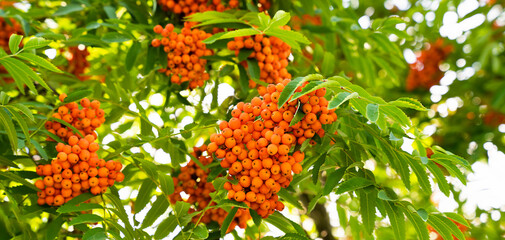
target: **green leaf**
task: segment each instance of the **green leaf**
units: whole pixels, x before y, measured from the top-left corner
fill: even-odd
[[[255,210],[251,209],[249,209],[249,211],[255,225],[258,227],[261,225],[262,218]]]
[[[428,109],[423,106],[418,100],[411,98],[406,97],[402,97],[394,101],[388,102],[391,104],[400,107],[408,108],[420,111],[427,111]]]
[[[400,109],[398,107],[390,105],[380,105],[380,111],[384,114],[389,117],[403,126],[410,126],[411,124],[411,122],[407,115]]]
[[[322,193],[323,195],[327,195],[330,194],[337,185],[344,175],[346,171],[346,168],[339,168],[328,176]]]
[[[160,176],[159,174],[160,187],[161,191],[166,195],[171,195],[174,191],[174,185],[172,177],[168,175],[161,174]]]
[[[257,60],[249,59],[247,59],[248,69],[249,76],[253,79],[258,80],[260,79],[260,69]]]
[[[440,215],[436,214],[430,214],[427,223],[431,226],[442,236],[444,240],[448,240],[453,239],[453,235],[459,239],[465,239],[464,236],[454,223],[448,219]]]
[[[288,233],[278,239],[283,240],[308,240],[311,239],[306,236],[296,233]]]
[[[12,34],[9,39],[9,48],[11,52],[11,54],[14,54],[18,52],[19,48],[19,46],[23,38],[23,36],[15,34]]]
[[[394,201],[398,199],[394,199],[388,195],[388,193],[384,190],[380,190],[377,195],[378,198],[383,200],[390,201]]]
[[[444,212],[443,214],[447,216],[450,219],[464,225],[464,226],[469,227],[471,227],[470,226],[467,220],[462,216],[456,213],[450,212]]]
[[[85,232],[83,236],[83,240],[104,240],[108,238],[104,229],[99,227],[100,228],[94,228],[89,230]]]
[[[116,195],[108,193],[107,195],[106,193],[107,198],[110,200],[114,207],[115,208],[109,209],[114,212],[124,224],[125,227],[127,231],[125,234],[132,236],[134,235],[134,231],[129,221],[128,215],[127,215],[125,210],[121,201]]]
[[[299,201],[293,194],[289,193],[286,189],[282,188],[281,189],[278,193],[277,193],[279,197],[283,199],[290,204],[301,210],[303,210],[304,209],[300,202]]]
[[[80,12],[84,10],[84,9],[81,5],[81,4],[74,3],[70,3],[65,6],[60,8],[54,13],[53,12],[53,16],[60,16],[69,14],[75,12]]]
[[[429,240],[429,233],[426,224],[423,220],[418,214],[410,212],[408,209],[401,208],[406,217],[408,218],[411,223],[414,227],[420,240]]]
[[[430,193],[432,192],[431,187],[426,170],[424,167],[422,167],[420,163],[411,157],[407,156],[403,158],[400,160],[405,160],[409,164],[416,176],[421,187],[426,193]]]
[[[25,136],[27,142],[31,142],[30,139],[30,133],[29,133],[27,124],[25,119],[23,119],[21,115],[16,111],[16,109],[10,106],[7,106],[7,108],[20,127],[22,131]],[[0,111],[2,111],[1,108],[0,106]]]
[[[337,188],[336,194],[341,194],[349,191],[353,191],[372,185],[374,185],[374,182],[368,179],[360,177],[354,177],[345,181],[340,184],[338,190]]]
[[[174,215],[170,215],[170,216],[161,222],[157,227],[154,235],[154,239],[161,239],[165,238],[168,234],[174,231],[177,226],[177,220],[175,216]]]
[[[181,226],[185,226],[187,224],[191,221],[192,215],[188,214],[188,211],[190,207],[190,204],[186,202],[178,201],[174,209],[175,215],[178,221]]]
[[[233,207],[228,213],[226,217],[221,226],[221,237],[223,237],[226,233],[230,225],[232,220],[234,219],[235,215],[238,210],[238,208],[237,207]]]
[[[78,134],[82,139],[84,136],[79,130],[69,123],[65,122],[64,120],[52,117],[47,120],[51,121],[55,121],[71,129],[74,133]]]
[[[277,28],[281,26],[283,26],[289,23],[290,17],[290,13],[282,10],[278,10],[275,14],[270,23],[269,27],[272,28]]]
[[[81,214],[69,221],[68,224],[70,226],[85,223],[92,223],[99,222],[103,221],[103,218],[97,215],[93,214]]]
[[[168,208],[170,205],[165,195],[158,195],[156,201],[153,203],[151,208],[147,213],[145,217],[142,222],[141,227],[143,229],[147,227],[152,225]]]
[[[131,40],[132,39],[128,36],[127,35],[116,32],[110,32],[105,34],[104,34],[101,39],[103,41],[107,43],[123,42]]]
[[[214,207],[235,207],[244,208],[248,208],[248,207],[245,203],[241,202],[234,201],[234,200],[225,199],[221,201],[220,201],[218,205],[220,206],[215,205],[217,206]]]
[[[41,57],[31,53],[29,53],[23,52],[18,54],[15,56],[26,61],[28,61],[38,66],[46,69],[51,71],[61,73],[62,71],[54,66],[52,63]]]
[[[277,37],[289,45],[295,50],[300,51],[301,49],[300,44],[298,43],[307,44],[311,44],[311,42],[302,34],[298,32],[286,30],[270,28],[264,33],[268,35]]]
[[[305,114],[300,106],[297,109],[297,110],[292,120],[291,121],[289,126],[291,127],[291,126],[295,125],[302,120],[305,115]]]
[[[376,215],[375,216],[376,209],[376,205],[377,191],[373,185],[362,190],[357,191],[358,196],[360,201],[360,212],[364,226],[365,232],[369,235],[371,235],[374,229],[375,225],[375,221]]]
[[[60,215],[53,220],[51,222],[48,226],[46,236],[45,234],[45,239],[48,240],[52,240],[56,238],[61,229],[64,222],[63,217],[64,216]]]
[[[39,37],[31,37],[26,43],[23,48],[24,50],[28,50],[37,49],[47,46],[52,41]],[[27,53],[23,53],[21,54],[25,54]]]
[[[200,224],[194,228],[193,232],[195,236],[201,239],[207,239],[209,235],[209,232],[207,228],[204,224]]]
[[[139,55],[141,49],[141,45],[140,43],[135,41],[130,48],[127,54],[125,62],[125,66],[128,71],[131,70],[135,63],[138,55]]]
[[[141,211],[147,204],[150,200],[152,195],[151,196],[152,191],[156,188],[156,184],[149,178],[148,178],[143,181],[143,182],[140,188],[137,196],[135,201],[134,208],[135,213],[137,213]]]
[[[78,205],[69,205],[65,204],[65,205],[59,208],[58,208],[57,212],[62,213],[67,213],[85,211],[95,209],[99,209],[103,208],[100,204],[94,203],[82,203]]]
[[[434,176],[437,181],[438,185],[438,186],[444,195],[449,196],[450,194],[450,190],[448,182],[440,168],[432,161],[430,161],[427,165],[427,166],[430,171]]]
[[[13,153],[14,151],[15,153],[18,147],[18,140],[16,131],[12,120],[10,116],[6,113],[4,109],[0,108],[0,122],[6,132],[10,142]]]
[[[219,77],[223,77],[228,75],[234,70],[234,66],[229,64],[222,66],[219,71]]]
[[[312,174],[312,178],[313,184],[316,184],[318,181],[319,176],[319,172],[321,165],[325,162],[326,158],[326,153],[323,153],[317,160],[314,164],[313,167]]]
[[[24,84],[26,84],[29,88],[32,91],[36,94],[39,94],[38,93],[33,82],[29,80],[28,72],[33,72],[26,64],[14,58],[2,58],[4,59],[0,59],[0,64],[1,64],[5,67],[8,72],[14,79],[18,88],[21,92],[21,93],[25,94]]]
[[[232,31],[227,32],[220,36],[218,39],[225,39],[238,37],[249,36],[258,34],[262,33],[258,30],[253,28],[247,28],[245,29],[240,29]],[[206,43],[205,40],[204,43]]]
[[[83,193],[79,195],[78,196],[73,198],[69,201],[67,202],[62,206],[59,208],[64,207],[70,207],[78,205],[78,204],[83,202],[96,196],[94,195],[89,192],[86,193]]]
[[[293,94],[299,86],[301,86],[305,80],[305,78],[301,77],[299,77],[291,81],[285,86],[280,95],[278,101],[278,108],[281,108],[288,100]]]
[[[306,236],[305,230],[298,224],[287,218],[283,215],[280,213],[276,211],[265,219],[265,221],[273,225],[285,233],[297,233]]]
[[[328,108],[329,110],[338,108],[340,105],[349,100],[354,98],[358,98],[359,96],[360,95],[356,92],[348,93],[350,92],[340,92],[329,101]]]
[[[63,103],[68,103],[76,101],[88,96],[94,92],[90,89],[85,89],[87,90],[82,90],[76,91],[69,93],[67,97],[65,99]]]
[[[366,116],[370,121],[374,123],[378,120],[379,116],[379,105],[371,103],[367,105],[366,112]]]
[[[403,214],[397,206],[392,202],[387,201],[383,201],[385,209],[395,236],[395,239],[399,240],[404,239],[405,239],[405,222]]]

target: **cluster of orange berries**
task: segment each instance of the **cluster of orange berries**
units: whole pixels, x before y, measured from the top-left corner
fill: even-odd
[[[22,35],[23,33],[21,25],[11,17],[8,22],[4,18],[0,17],[0,46],[4,51],[9,52],[10,52],[8,44],[10,36],[14,34]],[[9,83],[13,82],[13,79],[9,77],[5,78],[0,76],[0,80],[4,80],[5,82]],[[8,73],[4,66],[0,66],[0,75],[3,75]],[[11,3],[13,2],[5,2],[5,4]],[[2,1],[2,4],[4,4],[4,1]],[[0,6],[1,10],[2,6]],[[11,5],[6,5],[9,6]]]
[[[268,37],[262,34],[258,34],[253,36],[237,37],[227,44],[228,49],[235,51],[237,57],[241,50],[248,50],[252,49],[253,51],[249,57],[257,60],[260,71],[260,81],[261,81],[271,84],[281,83],[284,79],[290,79],[292,75],[288,72],[287,67],[289,62],[288,58],[291,53],[291,47],[280,39],[275,37]],[[256,87],[256,83],[250,79],[249,84],[251,88]],[[289,30],[289,26],[283,26],[284,29]],[[246,66],[246,62],[241,63]]]
[[[37,193],[38,197],[37,201],[39,205],[59,206],[82,193],[87,192],[97,195],[104,192],[117,181],[120,182],[124,180],[124,175],[121,171],[122,167],[122,163],[112,160],[106,161],[98,157],[99,144],[95,141],[97,136],[89,134],[82,138],[77,135],[72,134],[64,141],[68,144],[60,143],[56,144],[57,157],[52,160],[50,164],[40,165],[36,167],[36,173],[44,179],[35,181],[35,186],[41,190]],[[62,102],[67,95],[63,94],[59,96]]]
[[[239,0],[229,0],[227,6],[224,5],[221,0],[214,0],[210,1],[206,0],[158,0],[158,4],[163,7],[163,11],[170,11],[176,14],[184,14],[186,17],[194,13],[199,13],[209,11],[215,11],[222,12],[231,9],[238,8],[239,4]]]
[[[275,85],[271,84],[267,87],[260,86],[258,90],[261,96],[253,98],[250,103],[239,102],[232,112],[232,118],[228,121],[221,122],[219,126],[221,133],[211,135],[209,144],[207,149],[209,153],[214,153],[217,159],[223,159],[220,163],[222,167],[228,169],[229,178],[238,180],[237,184],[227,183],[223,186],[228,192],[228,198],[245,203],[260,215],[265,218],[276,210],[282,211],[284,207],[283,203],[279,201],[277,193],[283,188],[288,187],[293,178],[292,172],[298,175],[302,170],[302,162],[305,154],[299,151],[292,152],[292,148],[312,138],[317,134],[322,137],[325,132],[322,128],[322,124],[331,124],[338,118],[333,110],[328,110],[328,102],[324,97],[327,89],[322,88],[305,95],[278,108],[278,100],[283,89],[291,81],[287,79]],[[290,127],[291,122],[297,110],[299,103],[305,115],[301,121]],[[301,92],[302,85],[296,91]]]
[[[212,201],[211,199],[210,193],[215,192],[215,189],[212,183],[207,181],[208,176],[210,169],[205,170],[200,168],[192,159],[188,164],[180,169],[181,172],[175,177],[173,177],[175,188],[174,193],[169,196],[171,203],[174,204],[178,201],[185,201],[195,206],[190,209],[190,213],[203,210]],[[197,224],[201,216],[200,222],[207,224],[213,221],[221,225],[228,214],[223,208],[210,208],[202,215],[204,216],[197,215],[192,218],[192,222]],[[247,221],[252,218],[246,209],[239,209],[236,214],[234,219],[227,230],[229,231],[233,230],[237,225],[242,228],[247,227]],[[205,166],[210,164],[213,160],[212,156],[207,153],[207,145],[203,145],[200,147],[194,147],[192,155],[200,161]],[[190,196],[188,199],[184,200],[181,195],[182,191]],[[213,201],[210,205],[217,205]]]
[[[406,88],[409,92],[417,88],[423,88],[428,90],[434,85],[439,83],[444,74],[439,68],[439,66],[448,56],[452,50],[452,46],[448,45],[444,47],[444,43],[442,39],[438,39],[435,43],[430,44],[428,49],[422,50],[418,55],[416,62],[410,65],[410,69],[406,84]]]
[[[14,5],[13,4],[16,2],[14,1],[7,0],[3,0],[1,1],[0,2],[0,9],[2,9],[6,7],[10,7]]]
[[[211,36],[211,34],[198,29],[191,29],[192,23],[186,22],[180,33],[174,32],[174,24],[167,24],[164,29],[162,26],[158,25],[154,27],[154,32],[161,35],[162,39],[154,39],[151,43],[153,47],[158,47],[162,46],[167,54],[167,68],[160,69],[159,71],[170,77],[172,83],[180,84],[189,81],[189,88],[192,89],[203,86],[204,82],[210,78],[210,76],[206,71],[205,67],[208,61],[200,57],[204,56],[208,56],[213,54],[212,50],[206,48],[206,45],[202,41]]]
[[[75,46],[67,48],[69,49],[64,54],[64,55],[68,62],[68,65],[65,70],[70,73],[74,75],[79,79],[83,81],[89,80],[91,78],[88,76],[84,76],[81,74],[84,74],[86,70],[90,67],[90,63],[86,60],[87,56],[89,56],[89,52],[87,48],[82,49],[84,50],[79,49],[79,47]]]
[[[80,134],[83,136],[90,134],[96,138],[95,129],[101,126],[101,124],[105,122],[104,111],[100,107],[100,102],[97,100],[90,101],[87,97],[80,100],[81,109],[79,109],[79,104],[75,102],[71,102],[59,107],[57,112],[52,115],[53,118],[60,119],[70,124],[74,127],[79,130]],[[71,129],[56,121],[47,121],[45,124],[45,128],[50,132],[58,136],[64,141],[68,141],[70,137],[75,135]],[[60,100],[63,102],[67,94],[60,95]]]

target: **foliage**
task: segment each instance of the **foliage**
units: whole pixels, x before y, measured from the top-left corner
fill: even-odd
[[[214,1],[205,7],[200,1],[186,7],[184,1],[87,0],[83,1],[49,0],[0,5],[0,19],[10,26],[15,21],[24,30],[10,35],[7,43],[0,50],[0,91],[0,227],[6,238],[55,239],[64,236],[87,239],[119,238],[124,239],[217,239],[221,237],[287,239],[332,238],[338,232],[354,239],[429,239],[429,232],[437,232],[443,239],[488,238],[503,236],[503,229],[490,233],[463,212],[456,185],[465,185],[473,163],[487,157],[482,149],[466,151],[472,140],[479,146],[490,140],[502,149],[505,139],[497,127],[503,121],[487,114],[504,112],[503,61],[503,23],[486,21],[473,29],[467,29],[464,41],[441,35],[444,14],[458,5],[460,1],[442,1],[435,11],[416,1],[407,9],[388,8],[390,2],[320,1]],[[113,165],[108,169],[125,175],[103,188],[77,194],[60,206],[49,206],[37,200],[39,166],[60,160],[61,146],[72,141],[47,123],[64,125],[65,133],[96,135],[101,148],[96,148],[96,157]],[[82,130],[77,122],[53,115],[72,102],[88,99],[98,100],[106,118],[100,120],[101,128]],[[266,157],[256,157],[268,174],[264,181],[278,177],[264,193],[272,207],[254,205],[256,187],[246,182],[255,173],[242,171],[251,155],[246,155],[261,137],[276,146],[253,149]],[[423,85],[421,77],[410,77],[423,87],[410,92],[408,54],[413,51],[427,51],[424,45],[440,46],[443,37],[448,50],[435,59],[426,54],[416,60],[438,74],[435,80]],[[459,202],[457,212],[440,212],[429,197],[438,191]],[[233,144],[218,141],[230,129],[250,130],[249,142],[232,134]],[[435,100],[426,89],[434,85],[430,91],[442,85],[451,91]],[[281,154],[271,137],[273,133],[295,139],[285,141]],[[491,12],[490,4],[481,6],[461,19]],[[285,113],[280,118],[253,111],[254,107]],[[459,107],[445,115],[441,110],[452,101],[462,102]],[[272,166],[292,158],[292,162],[276,172]],[[465,79],[463,73],[470,65],[479,70]],[[308,217],[315,223],[311,229],[300,223]],[[428,124],[439,128],[434,134],[426,134]],[[255,122],[272,126],[252,131]],[[329,223],[329,215],[338,214],[338,223]],[[461,81],[446,83],[453,72]],[[428,78],[425,70],[410,74]],[[295,129],[313,129],[298,136]],[[283,233],[273,236],[271,226]],[[68,93],[67,98],[57,100],[60,93]],[[427,18],[418,22],[418,14]],[[197,63],[202,69],[193,71]]]

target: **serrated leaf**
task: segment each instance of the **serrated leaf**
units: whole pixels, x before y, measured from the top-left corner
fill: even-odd
[[[51,41],[40,37],[31,37],[26,43],[23,48],[24,50],[28,50],[37,49],[47,46]]]
[[[52,117],[47,120],[49,121],[54,121],[59,123],[71,129],[74,133],[78,135],[82,138],[85,136],[76,128],[72,125],[67,122],[64,121],[64,120]]]
[[[135,201],[134,208],[135,213],[137,213],[141,211],[147,204],[150,200],[152,195],[151,196],[152,191],[156,188],[156,184],[149,178],[148,178],[143,181],[143,182],[140,188],[137,196]]]
[[[252,28],[247,28],[245,29],[240,29],[232,31],[227,32],[220,36],[219,37],[218,39],[225,39],[238,37],[249,36],[254,35],[262,33],[256,29]]]
[[[207,239],[209,235],[209,232],[207,228],[204,224],[200,224],[194,228],[193,233],[195,236],[201,239]]]
[[[340,168],[338,169],[332,173],[327,177],[325,185],[323,189],[323,195],[327,195],[330,194],[337,185],[344,175],[346,171],[346,168]]]
[[[0,122],[6,132],[10,142],[13,153],[14,151],[15,153],[18,146],[18,140],[16,131],[12,120],[10,116],[6,113],[4,109],[0,108]]]
[[[426,224],[420,216],[416,214],[411,212],[407,209],[402,208],[403,212],[405,215],[409,220],[414,227],[420,240],[429,240],[429,233]]]
[[[25,94],[25,89],[24,85],[27,85],[31,91],[32,91],[36,94],[39,94],[38,93],[32,81],[31,82],[28,75],[27,77],[26,69],[28,69],[28,71],[32,71],[26,64],[14,58],[4,58],[0,59],[0,64],[2,64],[10,75],[14,78],[16,84],[19,90],[22,94]]]
[[[262,217],[254,210],[253,209],[249,209],[249,211],[255,225],[258,227],[260,226],[262,221]]]
[[[164,194],[168,196],[174,192],[174,185],[173,180],[171,176],[162,174],[163,175],[159,175],[160,186],[161,190]]]
[[[16,174],[15,175],[15,171],[0,171],[0,176],[1,176],[10,180],[20,183],[25,186],[36,191],[40,191],[35,185],[29,182],[25,179]]]
[[[116,32],[111,32],[104,34],[101,39],[103,41],[107,43],[116,43],[123,42],[131,40],[132,39],[128,36],[127,35]]]
[[[325,162],[326,158],[326,153],[323,153],[317,160],[314,164],[313,167],[312,174],[312,178],[313,184],[316,184],[318,181],[319,176],[319,172],[321,165]]]
[[[62,71],[54,66],[52,63],[41,57],[31,53],[29,53],[23,52],[18,54],[15,56],[26,61],[28,61],[36,65],[37,66],[44,68],[51,71],[61,73]]]
[[[375,214],[376,210],[376,206],[377,190],[372,185],[370,190],[365,189],[357,191],[360,202],[360,212],[364,226],[365,232],[369,235],[371,235],[374,229],[375,225],[375,220],[376,216]]]
[[[291,126],[295,125],[302,120],[305,115],[305,114],[300,106],[298,106],[297,110],[292,120],[291,121],[289,126],[291,127]]]
[[[270,23],[269,27],[272,28],[277,28],[285,25],[290,22],[289,21],[291,17],[289,12],[286,12],[282,10],[278,10],[275,14]]]
[[[232,220],[234,219],[235,215],[238,210],[238,208],[237,207],[233,207],[228,213],[221,226],[221,237],[223,237],[226,233],[230,225]]]
[[[170,205],[165,195],[158,195],[156,201],[153,203],[151,208],[147,213],[142,222],[141,227],[143,229],[147,227],[152,225],[168,208]]]
[[[253,59],[247,59],[248,69],[249,76],[253,79],[258,80],[260,79],[260,69],[257,60]]]
[[[228,75],[234,70],[234,66],[229,64],[222,66],[219,71],[219,77],[223,77]]]
[[[63,103],[68,103],[76,101],[88,96],[94,92],[90,89],[85,89],[87,90],[82,90],[76,91],[69,93],[67,97],[65,99]]]
[[[283,215],[280,213],[276,211],[265,219],[265,221],[273,225],[278,228],[285,233],[297,233],[306,236],[305,230],[298,224],[287,218]]]
[[[465,238],[462,232],[458,229],[457,225],[450,220],[443,216],[436,214],[430,214],[428,219],[427,221],[444,239],[453,239],[453,236],[461,240],[464,240]]]
[[[54,16],[60,16],[69,14],[75,12],[82,11],[85,9],[80,5],[82,4],[70,3],[65,6],[58,9],[53,15]]]
[[[337,188],[336,194],[340,194],[351,191],[354,191],[374,184],[374,182],[368,179],[360,177],[354,177],[345,181],[340,184],[338,190]]]
[[[20,127],[22,131],[25,136],[27,142],[31,142],[30,139],[30,133],[29,133],[27,124],[25,119],[23,119],[21,115],[16,111],[16,109],[10,106],[7,106],[7,108]],[[2,111],[1,109],[0,107],[0,111]]]
[[[305,209],[303,207],[297,198],[287,191],[286,189],[282,188],[281,189],[277,194],[281,198],[292,205],[301,210]]]
[[[431,184],[430,184],[426,170],[421,164],[411,157],[407,156],[403,158],[402,159],[406,160],[415,174],[422,189],[427,193],[431,193]]]
[[[356,92],[348,93],[350,92],[340,92],[329,101],[328,108],[329,110],[338,108],[340,105],[349,100],[354,98],[358,98],[359,96],[360,95]]]
[[[93,214],[81,214],[69,221],[68,224],[70,226],[85,223],[92,223],[99,222],[103,221],[103,218],[97,215]]]
[[[398,199],[394,199],[389,196],[386,191],[382,190],[380,190],[377,195],[378,198],[382,200],[390,201],[394,201]]]
[[[19,46],[23,38],[23,36],[15,34],[12,34],[9,39],[9,49],[11,52],[11,54],[14,54],[18,52],[19,48]]]
[[[404,239],[405,239],[405,222],[403,214],[396,205],[392,202],[387,201],[383,201],[385,209],[395,236],[395,239],[399,240]]]
[[[177,220],[175,216],[174,215],[170,215],[170,216],[161,222],[157,227],[154,235],[154,239],[161,239],[165,238],[168,234],[174,231],[177,226]]]
[[[83,236],[83,240],[104,240],[108,238],[104,229],[99,227],[100,228],[93,228],[85,232]]]
[[[65,213],[76,212],[85,211],[95,209],[99,209],[103,208],[100,204],[92,203],[82,203],[76,206],[74,205],[65,205],[59,208],[58,208],[57,212],[61,213]]]
[[[450,194],[450,190],[448,182],[440,168],[432,161],[430,161],[427,165],[427,166],[430,171],[435,177],[435,178],[437,181],[439,189],[445,194],[443,195],[449,196]]]
[[[60,215],[53,220],[51,222],[48,226],[47,231],[45,237],[46,240],[52,240],[56,238],[61,229],[64,222],[63,217],[64,216]]]
[[[444,212],[443,214],[447,216],[448,218],[461,224],[467,227],[471,227],[470,226],[467,220],[462,216],[456,213],[450,212]]]
[[[281,108],[288,100],[293,94],[299,86],[301,86],[305,80],[304,79],[306,78],[299,77],[291,81],[285,86],[280,95],[278,101],[278,108]]]
[[[141,49],[141,45],[140,43],[135,41],[130,48],[127,54],[125,61],[125,66],[128,71],[132,69],[136,61]]]
[[[394,105],[400,107],[408,108],[420,111],[425,111],[429,110],[425,108],[418,100],[411,98],[406,97],[402,97],[394,101],[389,102],[389,103]]]

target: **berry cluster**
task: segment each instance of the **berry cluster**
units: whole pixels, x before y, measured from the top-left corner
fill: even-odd
[[[161,34],[162,38],[152,40],[152,47],[158,47],[163,46],[164,50],[167,54],[167,68],[158,70],[170,77],[172,83],[180,84],[189,81],[189,88],[192,89],[203,86],[204,82],[210,78],[210,77],[205,68],[207,62],[208,61],[199,57],[213,55],[211,50],[206,48],[206,44],[201,42],[212,35],[201,30],[195,29],[191,30],[191,24],[186,22],[184,27],[179,34],[174,31],[174,24],[167,24],[164,29],[162,26],[158,25],[154,27],[154,33]]]
[[[101,126],[101,124],[105,122],[104,111],[100,107],[100,102],[96,100],[91,101],[86,98],[80,100],[81,109],[79,109],[79,104],[75,102],[71,102],[59,107],[57,113],[52,114],[52,117],[63,120],[78,129],[82,136],[89,134],[94,136],[96,138],[95,129]],[[68,141],[70,137],[75,135],[71,129],[56,121],[47,121],[45,124],[45,128],[50,132],[57,135],[59,137],[64,141]],[[59,96],[62,103],[67,94],[63,94]]]
[[[239,0],[229,0],[229,1],[226,7],[220,0],[214,0],[210,1],[206,0],[158,0],[158,4],[163,7],[163,11],[170,11],[176,14],[182,14],[188,16],[194,13],[204,12],[209,11],[215,11],[222,12],[226,10],[231,9],[238,8],[239,4]]]
[[[12,5],[16,2],[14,1],[7,0],[4,0],[0,1],[0,9],[4,9],[3,8],[14,6]]]
[[[410,65],[410,69],[409,74],[407,78],[406,88],[409,92],[417,88],[423,88],[428,90],[434,85],[439,83],[444,74],[439,68],[439,65],[447,58],[449,54],[452,50],[452,46],[449,45],[445,46],[442,39],[438,39],[434,44],[430,44],[429,48],[422,51],[418,54],[417,61]]]
[[[40,176],[44,176],[42,180],[37,180],[34,185],[42,191],[37,192],[38,197],[37,201],[39,205],[59,206],[84,192],[90,192],[95,195],[105,192],[116,181],[120,182],[124,180],[124,176],[121,172],[122,166],[120,162],[110,160],[106,162],[104,159],[99,159],[97,152],[99,149],[99,145],[96,141],[96,135],[87,134],[83,139],[72,133],[64,141],[68,144],[59,143],[55,146],[58,153],[56,158],[52,160],[50,164],[41,165],[37,166],[36,173]],[[59,98],[63,101],[66,95],[62,94]]]
[[[212,205],[216,205],[216,203],[211,201],[210,193],[215,192],[213,184],[207,181],[208,175],[211,169],[204,170],[197,165],[192,159],[188,164],[180,169],[181,172],[175,177],[173,177],[175,188],[175,190],[173,194],[168,197],[173,205],[178,201],[185,201],[193,205],[195,207],[190,209],[190,212],[200,211],[207,207],[209,203]],[[221,225],[228,214],[224,209],[218,208],[211,208],[204,213],[203,216],[197,215],[192,218],[192,222],[196,224],[201,217],[200,222],[207,224],[213,221]],[[247,222],[251,217],[248,211],[244,209],[239,209],[236,214],[234,219],[230,225],[228,231],[233,230],[237,225],[242,228],[247,227]],[[207,145],[203,145],[200,147],[194,147],[192,155],[196,158],[205,166],[213,162],[213,158],[207,152]],[[189,197],[186,201],[180,196],[182,192],[187,193]]]
[[[280,189],[288,187],[293,178],[292,172],[298,175],[302,170],[301,162],[304,158],[304,153],[297,151],[293,152],[292,148],[298,144],[302,144],[306,139],[310,139],[317,134],[321,136],[325,133],[321,124],[331,124],[338,118],[333,110],[327,110],[328,102],[324,97],[327,91],[322,88],[301,97],[278,108],[278,100],[284,87],[291,80],[287,79],[276,85],[271,84],[266,88],[262,86],[258,89],[261,96],[253,98],[250,103],[238,103],[236,107],[232,112],[232,119],[220,123],[221,133],[211,135],[209,144],[207,149],[209,153],[214,153],[217,159],[222,159],[221,166],[228,169],[229,179],[237,178],[238,184],[225,183],[224,187],[228,192],[228,198],[245,203],[265,218],[276,210],[282,211],[284,206],[278,199],[277,193]],[[297,110],[299,103],[305,113],[301,121],[290,127],[291,122]],[[301,91],[302,86],[295,91]]]
[[[291,79],[291,74],[287,71],[288,59],[291,53],[291,47],[280,39],[275,37],[268,37],[262,34],[258,34],[253,36],[237,37],[227,44],[228,49],[235,51],[237,57],[241,50],[254,50],[249,57],[257,60],[260,71],[260,81],[261,81],[271,84],[281,83],[284,79]],[[256,83],[250,79],[249,84],[251,88],[256,87]],[[289,26],[283,26],[284,29],[289,30]],[[242,63],[246,65],[246,62]]]
[[[86,70],[90,67],[90,63],[86,59],[89,54],[89,52],[86,47],[82,50],[78,48],[80,47],[74,46],[73,47],[69,47],[67,52],[63,53],[68,62],[68,65],[65,70],[70,73],[74,75],[79,79],[83,81],[89,80],[91,78],[89,76],[85,76],[81,75],[84,74]]]
[[[0,46],[4,51],[9,52],[10,52],[8,44],[10,36],[14,34],[22,35],[23,33],[21,25],[16,21],[10,17],[7,22],[4,18],[0,17]],[[3,75],[8,73],[4,66],[0,66],[0,75]],[[12,78],[4,78],[0,76],[0,80],[4,80],[5,82],[10,83],[14,81]],[[6,2],[2,1],[2,5],[3,4],[13,3],[11,2]],[[1,4],[0,6],[0,10],[2,8]]]

